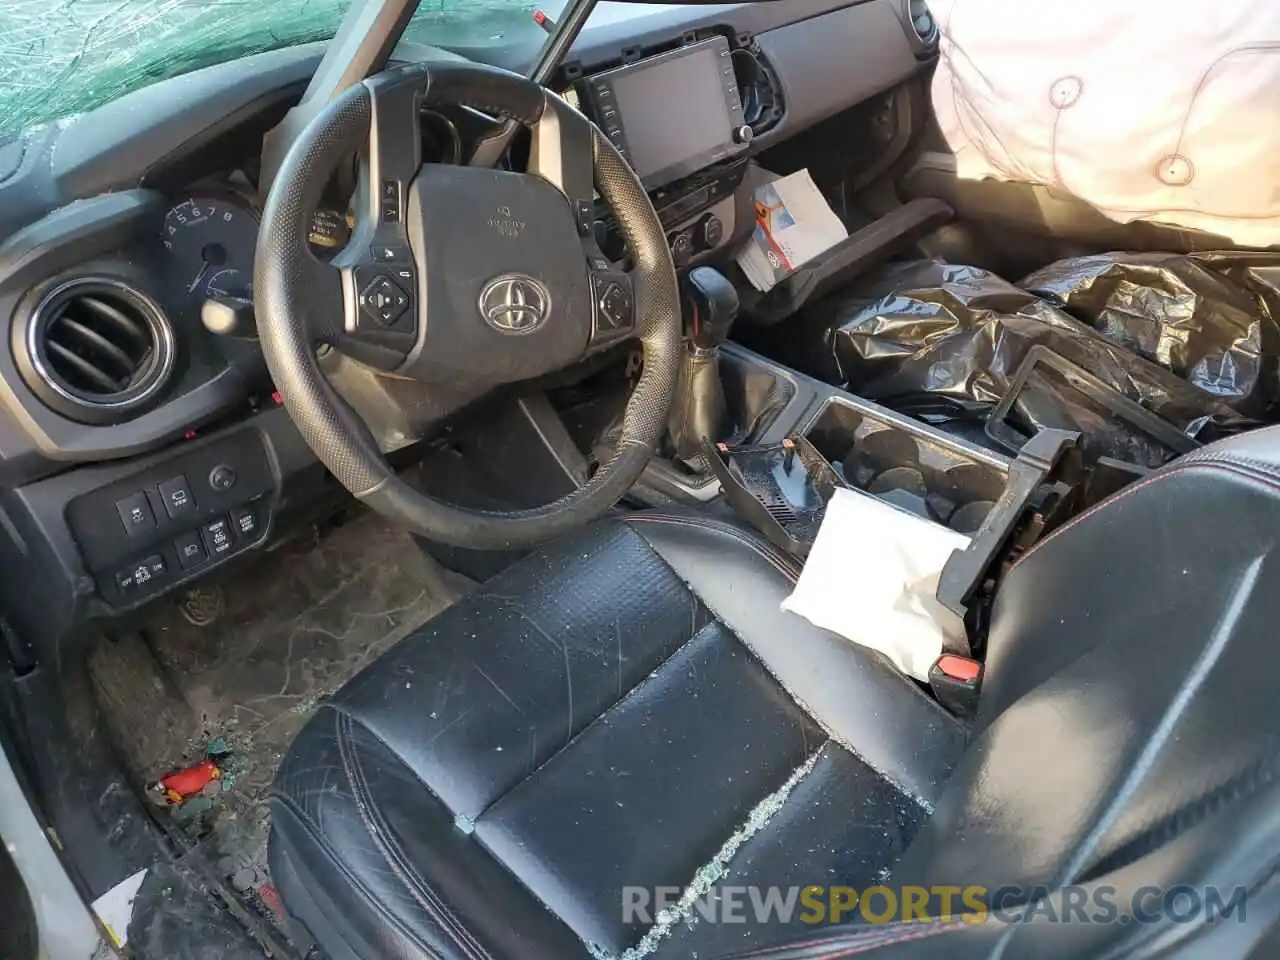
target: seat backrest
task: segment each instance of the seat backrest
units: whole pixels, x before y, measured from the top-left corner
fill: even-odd
[[[894,873],[894,883],[1006,885],[1055,891],[1069,885],[1132,887],[1216,884],[1226,895],[1238,887],[1260,890],[1280,863],[1280,561],[1280,428],[1267,428],[1183,457],[1055,532],[1022,558],[1001,586],[993,618],[984,691],[970,744],[932,815]],[[1151,926],[1120,923],[1072,931],[1096,946],[1154,934]],[[1038,935],[1033,924],[1008,931],[1012,943]],[[1264,897],[1247,925],[1266,924]],[[1175,933],[1191,936],[1197,925],[1185,924]]]

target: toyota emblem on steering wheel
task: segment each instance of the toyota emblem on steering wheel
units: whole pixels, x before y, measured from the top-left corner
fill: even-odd
[[[485,321],[500,332],[508,334],[525,334],[533,332],[545,323],[551,313],[551,294],[545,285],[532,277],[520,274],[507,274],[490,280],[482,289],[479,299],[479,309]]]

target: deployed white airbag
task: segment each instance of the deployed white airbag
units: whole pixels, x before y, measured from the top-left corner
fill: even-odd
[[[1280,4],[1273,0],[1069,0],[927,0],[941,28],[940,60],[933,83],[933,106],[962,178],[992,178],[1058,186],[1118,221],[1154,220],[1221,234],[1242,245],[1265,246],[1280,242]]]

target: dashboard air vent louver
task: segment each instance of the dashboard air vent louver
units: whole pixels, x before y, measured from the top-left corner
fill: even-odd
[[[910,19],[911,26],[916,38],[923,47],[932,48],[937,45],[939,29],[926,0],[908,0],[908,15]]]
[[[733,49],[732,60],[743,108],[745,121],[751,126],[755,136],[759,136],[776,126],[783,114],[784,107],[781,96],[779,83],[770,66],[754,49],[744,48]]]
[[[83,278],[65,282],[42,297],[26,325],[24,373],[29,384],[47,405],[71,418],[90,423],[117,423],[140,411],[165,386],[174,365],[173,331],[157,305],[138,291],[117,279]]]

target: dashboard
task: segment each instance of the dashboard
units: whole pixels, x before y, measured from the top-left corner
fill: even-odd
[[[60,610],[54,633],[78,618],[114,615],[263,542],[295,477],[320,469],[277,402],[252,328],[253,266],[262,196],[259,188],[262,139],[297,101],[324,52],[315,44],[244,58],[147,87],[70,122],[35,129],[0,147],[0,312],[10,319],[8,348],[0,351],[0,564],[39,569],[38,587],[1,586],[6,607],[39,623],[44,610]],[[658,5],[628,17],[593,16],[551,85],[591,117],[635,168],[654,201],[680,267],[723,254],[753,225],[752,158],[761,151],[902,82],[924,67],[935,51],[912,0],[789,0],[785,3]],[[458,162],[498,129],[495,119],[465,108],[423,117],[424,156],[439,162]],[[348,243],[358,179],[354,166],[338,173],[313,221],[308,243],[319,258],[329,257]],[[524,70],[537,47],[524,43],[450,52],[405,44],[394,55],[399,61],[467,57]],[[615,224],[598,208],[594,227],[602,249],[614,260],[624,255]],[[510,161],[518,166],[523,145],[517,140]]]

